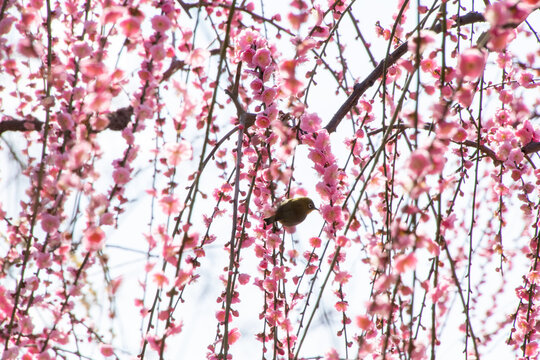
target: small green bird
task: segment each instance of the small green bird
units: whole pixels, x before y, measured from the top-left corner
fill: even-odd
[[[307,197],[300,197],[292,199],[288,199],[282,202],[278,207],[274,215],[264,219],[264,220],[267,225],[278,221],[284,226],[290,227],[298,225],[306,218],[308,214],[314,210],[318,210],[312,200]]]

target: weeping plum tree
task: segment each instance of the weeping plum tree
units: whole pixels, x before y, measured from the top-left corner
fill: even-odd
[[[0,332],[2,359],[191,358],[227,359],[383,359],[490,358],[497,356],[537,359],[539,354],[539,249],[540,52],[538,0],[400,1],[372,3],[351,0],[207,1],[154,1],[2,0],[0,8],[0,190]],[[282,199],[309,195],[319,208],[294,229],[263,224]]]

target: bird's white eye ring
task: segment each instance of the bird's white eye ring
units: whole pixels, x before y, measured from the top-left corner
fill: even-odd
[[[308,207],[311,208],[315,207],[314,206],[311,202]]]

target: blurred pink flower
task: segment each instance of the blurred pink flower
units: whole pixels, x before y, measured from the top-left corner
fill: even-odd
[[[178,166],[182,162],[186,160],[191,160],[193,155],[192,147],[190,143],[184,140],[182,140],[176,143],[170,143],[166,144],[164,148],[165,156],[166,161],[169,166]]]
[[[236,328],[233,329],[228,332],[228,341],[229,345],[231,345],[235,343],[241,336],[241,335],[240,331]]]
[[[141,26],[141,20],[139,17],[131,16],[130,17],[121,21],[119,25],[121,30],[122,34],[129,38],[131,38],[135,37],[140,34]]]
[[[121,185],[126,184],[130,179],[130,172],[127,168],[123,167],[122,167],[115,169],[112,176],[116,184]]]
[[[458,67],[460,75],[466,80],[472,81],[477,79],[482,73],[485,67],[486,57],[484,53],[478,49],[474,48],[469,48],[462,53],[459,60]]]
[[[105,243],[105,234],[101,228],[97,227],[91,227],[85,231],[83,241],[87,251],[97,251],[102,249]]]
[[[202,67],[207,60],[210,56],[210,52],[206,49],[201,48],[197,48],[190,53],[186,60],[187,65],[188,63],[193,68],[195,68]]]

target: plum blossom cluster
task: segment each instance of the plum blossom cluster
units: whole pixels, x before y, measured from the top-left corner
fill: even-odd
[[[256,30],[246,29],[238,35],[236,47],[236,57],[237,61],[241,61],[250,69],[246,72],[254,77],[249,86],[252,92],[252,98],[262,103],[254,108],[257,113],[255,124],[260,129],[265,129],[269,128],[272,122],[277,119],[278,110],[276,99],[278,95],[278,88],[270,83],[272,76],[277,69],[273,61],[273,56],[275,49],[269,45],[267,41]]]
[[[346,220],[346,216],[342,211],[340,205],[344,198],[343,189],[346,184],[346,176],[343,170],[338,167],[337,160],[333,154],[331,148],[330,136],[326,130],[316,130],[321,122],[319,117],[315,114],[304,114],[301,119],[302,126],[304,130],[313,132],[308,133],[302,137],[303,142],[310,146],[310,152],[308,156],[313,163],[313,167],[322,179],[316,185],[316,189],[322,200],[323,205],[320,208],[320,212],[327,224],[326,231],[329,236],[334,237],[337,230],[342,229]]]

